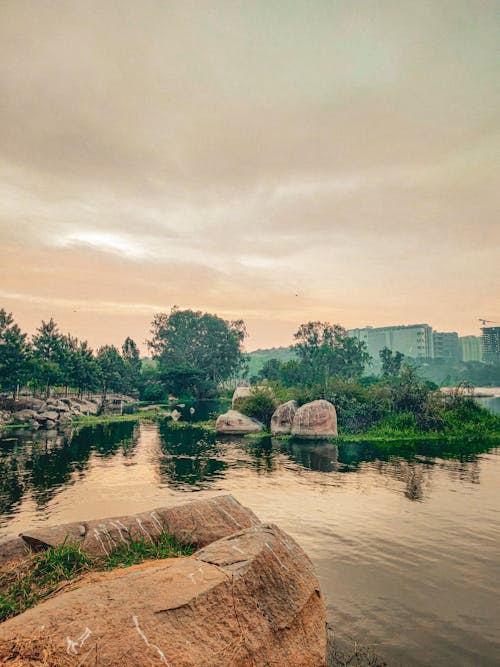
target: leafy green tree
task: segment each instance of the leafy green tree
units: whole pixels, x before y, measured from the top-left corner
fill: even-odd
[[[244,414],[254,418],[260,421],[267,427],[269,427],[272,416],[277,407],[278,403],[271,387],[267,386],[253,386],[248,396],[237,399],[235,404],[235,408]]]
[[[294,336],[296,342],[294,346],[298,356],[303,365],[308,383],[322,382],[326,385],[330,377],[335,377],[345,379],[353,379],[359,377],[363,372],[364,368],[370,357],[366,350],[366,346],[364,342],[348,336],[347,332],[341,325],[324,322],[316,321],[302,324]]]
[[[73,359],[72,376],[71,384],[76,388],[79,396],[81,397],[85,391],[89,392],[95,389],[99,385],[100,377],[100,368],[98,363],[94,356],[94,354],[87,341],[78,341]]]
[[[402,363],[404,356],[400,351],[392,352],[389,348],[385,347],[378,353],[382,363],[381,374],[383,378],[389,378],[398,376],[400,372]]]
[[[35,366],[34,373],[34,378],[37,383],[45,387],[46,394],[49,395],[51,386],[64,382],[64,375],[65,371],[64,366],[65,362],[64,358],[67,351],[67,344],[58,329],[56,322],[52,318],[47,322],[43,321],[32,338],[33,356]]]
[[[142,364],[139,351],[135,342],[132,338],[127,337],[124,342],[122,348],[122,356],[125,367],[125,373],[128,386],[127,388],[127,392],[137,392],[140,390],[141,382],[141,376]]]
[[[101,393],[105,401],[108,391],[121,392],[125,390],[127,381],[125,364],[117,348],[111,345],[106,345],[99,348],[96,358],[99,370],[99,376],[101,388]]]
[[[174,306],[169,314],[157,314],[153,319],[151,331],[152,337],[148,343],[159,366],[159,370],[167,389],[178,394],[190,393],[198,397],[208,396],[215,391],[217,385],[233,376],[242,365],[243,357],[241,348],[246,332],[244,324],[241,320],[232,322],[226,321],[215,315],[189,310],[181,310]]]
[[[22,333],[18,325],[14,322],[12,313],[7,313],[4,309],[0,309],[0,389],[3,391],[11,392],[15,398],[18,387],[23,385],[29,375],[30,369],[29,352],[30,352],[26,334]]]

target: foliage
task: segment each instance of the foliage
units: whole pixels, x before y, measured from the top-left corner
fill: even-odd
[[[0,390],[15,393],[18,386],[22,386],[25,381],[29,376],[30,369],[29,356],[29,347],[27,341],[27,335],[22,333],[18,325],[14,323],[13,317],[11,313],[7,313],[4,309],[0,309]]]
[[[194,550],[191,546],[179,541],[176,537],[163,532],[152,542],[143,538],[134,541],[127,545],[123,544],[115,550],[104,560],[102,565],[103,569],[114,569],[120,567],[127,567],[152,559],[162,559],[182,556],[191,554]]]
[[[101,386],[102,395],[105,399],[109,390],[119,392],[126,391],[127,387],[127,371],[124,360],[120,355],[118,349],[114,346],[110,345],[106,345],[98,349],[97,358],[97,362],[99,369],[99,375]]]
[[[310,382],[318,382],[322,378],[326,385],[330,377],[346,379],[352,379],[362,375],[365,365],[370,359],[364,342],[348,336],[346,329],[339,325],[316,321],[302,324],[294,336],[296,341],[295,346],[298,356],[307,371],[307,377]]]
[[[133,338],[127,337],[124,342],[122,348],[122,357],[124,364],[124,375],[125,393],[138,393],[140,389],[142,377],[141,379],[142,364],[138,348]]]
[[[405,356],[399,351],[394,352],[385,346],[379,353],[382,364],[381,373],[382,378],[386,379],[398,376],[400,372],[402,362]]]
[[[151,332],[152,336],[148,344],[153,352],[154,359],[158,361],[160,376],[166,389],[180,395],[191,394],[199,398],[212,395],[219,384],[235,375],[243,362],[241,347],[246,331],[242,320],[228,322],[214,315],[190,310],[181,310],[174,306],[169,314],[157,314],[153,319]]]
[[[269,427],[272,416],[278,405],[276,398],[272,389],[269,385],[252,387],[250,395],[236,400],[235,408],[246,415],[254,418],[261,422],[267,427]]]

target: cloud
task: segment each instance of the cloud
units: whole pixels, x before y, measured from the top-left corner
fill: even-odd
[[[282,336],[307,317],[343,318],[346,325],[436,318],[445,326],[470,331],[480,305],[488,314],[499,277],[495,253],[498,242],[495,161],[498,149],[498,92],[495,56],[499,37],[494,2],[414,3],[388,0],[378,5],[337,2],[257,3],[134,2],[32,3],[27,0],[6,0],[0,6],[1,65],[0,231],[2,246],[1,286],[6,300],[28,321],[45,307],[66,318],[73,300],[90,313],[105,308],[118,319],[107,330],[117,337],[125,317],[145,318],[150,306],[191,305],[255,321],[260,343],[286,342]]]

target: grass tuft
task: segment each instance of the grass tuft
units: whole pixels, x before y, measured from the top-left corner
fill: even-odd
[[[40,553],[29,555],[20,562],[13,563],[0,574],[0,622],[19,614],[54,594],[64,586],[75,581],[89,571],[107,571],[118,568],[125,568],[149,560],[177,557],[193,553],[194,548],[181,542],[173,536],[162,532],[153,542],[143,539],[133,541],[128,545],[122,545],[106,557],[92,557],[83,550],[79,544],[67,543]]]

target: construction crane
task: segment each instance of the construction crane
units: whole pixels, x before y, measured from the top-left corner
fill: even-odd
[[[499,322],[489,320],[482,318],[478,318],[478,319],[482,324],[483,327],[486,326],[487,323],[497,323]]]

